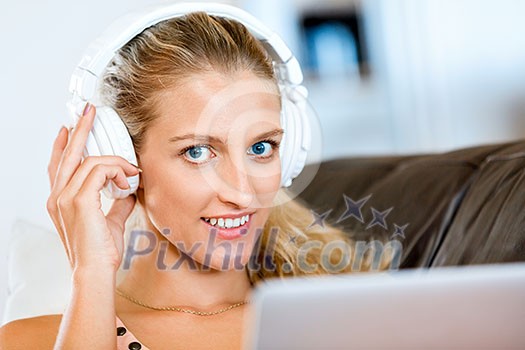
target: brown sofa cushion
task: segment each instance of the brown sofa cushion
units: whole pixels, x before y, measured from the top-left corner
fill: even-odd
[[[525,144],[521,143],[503,148],[491,154],[481,165],[474,177],[473,181],[460,206],[437,254],[432,266],[456,265],[505,262],[525,261]]]
[[[310,185],[298,195],[308,203],[313,210],[320,214],[332,209],[326,221],[341,227],[358,240],[367,240],[379,238],[385,241],[395,239],[401,242],[403,249],[401,267],[424,267],[454,264],[525,260],[524,238],[525,218],[519,208],[524,208],[520,195],[523,188],[522,170],[525,159],[520,156],[525,150],[525,141],[513,143],[475,147],[442,154],[393,157],[347,158],[323,162]],[[345,196],[355,202],[370,196],[361,208],[362,223],[357,210],[354,216],[342,217],[346,210]],[[397,233],[402,233],[400,228],[404,227],[404,235],[395,234],[397,224]],[[484,218],[476,219],[482,209]],[[383,213],[384,221],[378,214]]]

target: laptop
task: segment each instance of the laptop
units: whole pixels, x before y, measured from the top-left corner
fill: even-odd
[[[273,279],[255,289],[250,317],[245,330],[244,349],[445,349],[525,349],[525,263],[502,264],[424,269],[411,269],[387,272]]]

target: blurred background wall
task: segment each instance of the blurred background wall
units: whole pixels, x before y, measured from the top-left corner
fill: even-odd
[[[284,37],[303,65],[311,99],[322,125],[324,159],[353,155],[398,154],[444,151],[460,147],[523,138],[525,134],[525,62],[525,2],[519,0],[237,0],[226,1],[247,9]],[[3,33],[0,60],[2,71],[0,82],[1,120],[2,135],[0,139],[2,199],[0,206],[0,315],[7,295],[7,250],[12,224],[18,217],[48,228],[53,227],[45,209],[48,187],[46,169],[52,142],[61,125],[69,122],[65,107],[69,77],[87,45],[116,17],[126,12],[158,1],[136,0],[92,0],[88,2],[59,0],[2,0],[0,28]]]

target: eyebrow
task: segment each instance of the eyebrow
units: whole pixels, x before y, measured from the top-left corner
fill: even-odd
[[[175,136],[168,139],[168,142],[172,143],[188,139],[190,139],[201,142],[207,142],[220,143],[225,144],[226,142],[220,138],[214,136],[208,135],[185,134],[180,136]],[[284,133],[284,129],[276,129],[263,133],[253,139],[260,139],[280,135]]]

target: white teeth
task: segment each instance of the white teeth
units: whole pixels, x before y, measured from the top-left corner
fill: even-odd
[[[225,218],[227,219],[221,218],[204,218],[205,221],[209,223],[213,226],[217,226],[223,228],[227,228],[238,227],[248,222],[249,220],[250,215],[249,214],[238,218],[233,219],[231,218]]]

